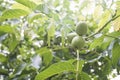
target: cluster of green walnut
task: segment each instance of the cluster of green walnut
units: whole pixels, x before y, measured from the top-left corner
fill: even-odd
[[[87,24],[84,22],[80,23],[76,26],[76,28],[75,32],[72,32],[67,35],[68,42],[69,42],[74,49],[80,49],[84,47],[85,43],[85,41],[82,36],[86,34],[87,32]]]

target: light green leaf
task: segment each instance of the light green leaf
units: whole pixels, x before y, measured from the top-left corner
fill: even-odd
[[[48,27],[47,32],[48,30],[48,35],[51,37],[53,37],[55,33],[55,24],[51,21],[50,25]]]
[[[120,9],[120,1],[116,1],[116,8],[119,9]]]
[[[35,9],[37,5],[33,2],[29,0],[14,0],[17,2],[31,9],[32,10],[34,10]]]
[[[99,20],[102,14],[103,10],[102,5],[97,5],[94,10],[93,17],[95,20]]]
[[[47,65],[51,62],[53,58],[51,50],[45,47],[41,48],[40,50],[36,51],[38,54],[41,54],[39,55],[43,57],[43,61],[45,65]]]
[[[7,57],[0,53],[0,62],[6,62],[7,61]]]
[[[31,11],[32,10],[27,7],[19,3],[15,3],[11,6],[13,10],[14,9],[21,9],[26,11],[30,13]]]
[[[6,33],[14,33],[14,31],[12,27],[5,25],[7,26],[0,26],[0,36]]]
[[[98,25],[98,28],[100,28],[110,19],[111,15],[111,14],[109,10],[106,10],[103,14],[101,19]]]
[[[20,9],[8,9],[10,10],[5,10],[2,14],[1,18],[4,19],[13,18],[17,18],[21,16],[24,16],[28,14],[28,12]]]
[[[63,7],[69,9],[70,1],[68,0],[64,0],[63,5]]]
[[[59,74],[59,73],[72,71],[73,72],[74,71],[74,67],[71,63],[67,62],[59,62],[57,63],[56,63],[52,65],[45,70],[39,73],[35,78],[35,80],[44,80],[51,76],[56,75],[54,74]]]
[[[41,22],[41,23],[47,20],[47,16],[41,13],[37,13],[33,15],[33,16],[29,18],[29,21],[30,23],[34,21],[35,20],[40,20]]]
[[[90,1],[88,0],[84,0],[81,5],[80,8],[80,10],[84,9]]]
[[[117,40],[114,44],[112,51],[112,62],[113,66],[117,66],[118,62],[120,58],[120,45],[118,41]]]
[[[117,31],[119,31],[120,29],[120,17],[118,17],[118,18],[114,20],[112,25],[114,26],[114,30]],[[118,15],[120,15],[120,9],[118,14],[117,12]]]
[[[44,2],[43,0],[29,0],[32,1],[37,4],[39,5],[40,4]]]
[[[118,31],[116,31],[108,34],[109,36],[107,37],[113,36],[114,37],[120,37],[120,32]],[[113,37],[111,37],[111,38],[112,38]]]
[[[42,14],[38,13],[40,14],[36,14],[31,18],[29,20],[30,23],[37,19],[41,18],[42,16]]]
[[[64,47],[65,41],[65,31],[63,27],[61,29],[62,41],[62,47]]]
[[[60,4],[59,0],[55,0],[53,4],[55,7],[59,6]]]
[[[50,46],[51,40],[52,36],[53,38],[55,34],[55,26],[53,22],[53,20],[51,20],[51,22],[48,27],[47,30],[48,34],[47,39],[48,39],[47,41],[49,48]]]

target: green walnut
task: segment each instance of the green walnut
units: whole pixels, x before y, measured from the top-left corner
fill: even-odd
[[[68,34],[67,37],[68,42],[71,43],[72,39],[76,36],[78,35],[74,32],[72,32]]]
[[[82,49],[80,48],[84,47],[85,43],[84,39],[80,36],[75,36],[72,40],[71,44],[73,48],[78,49]]]
[[[83,22],[84,23],[79,23],[76,28],[76,33],[80,36],[85,35],[87,32],[87,24]]]

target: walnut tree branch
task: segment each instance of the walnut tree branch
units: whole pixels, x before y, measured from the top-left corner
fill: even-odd
[[[114,17],[111,19],[101,27],[98,31],[93,34],[87,37],[89,38],[101,32],[109,23],[113,21],[119,17],[120,17],[120,15],[116,15],[118,16]]]

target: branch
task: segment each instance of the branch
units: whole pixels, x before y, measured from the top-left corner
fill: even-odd
[[[76,72],[76,80],[78,80],[79,70],[79,50],[77,50],[77,59]]]
[[[96,32],[93,34],[87,37],[89,38],[101,32],[109,23],[113,21],[119,17],[120,17],[120,15],[117,16],[111,19],[105,24]]]

